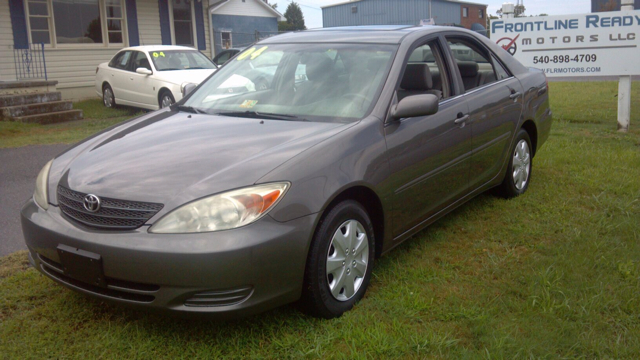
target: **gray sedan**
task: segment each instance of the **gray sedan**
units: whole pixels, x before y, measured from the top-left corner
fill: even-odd
[[[120,124],[80,142],[48,163],[38,176],[35,193],[22,209],[22,226],[32,265],[47,277],[78,292],[116,302],[183,313],[209,313],[225,317],[252,314],[299,300],[306,312],[324,318],[338,317],[364,297],[376,259],[468,200],[494,187],[506,198],[522,195],[531,184],[532,160],[548,136],[552,122],[546,79],[540,70],[525,68],[500,47],[473,32],[447,27],[385,26],[323,29],[281,35],[261,41],[236,56],[197,88],[185,88],[186,97],[176,104]],[[250,75],[261,56],[278,60],[269,86],[256,86]],[[297,79],[302,67],[305,77]]]

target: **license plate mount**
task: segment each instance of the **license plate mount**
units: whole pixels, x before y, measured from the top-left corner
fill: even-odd
[[[73,279],[89,284],[106,288],[106,283],[103,271],[102,259],[101,255],[65,245],[60,244],[57,248],[58,253],[63,269],[65,275]]]

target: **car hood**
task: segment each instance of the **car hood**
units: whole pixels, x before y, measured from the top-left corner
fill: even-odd
[[[181,70],[159,71],[155,71],[154,74],[155,78],[158,80],[164,81],[179,85],[186,82],[197,84],[199,84],[205,79],[217,70],[215,69],[197,69],[193,70]]]
[[[163,203],[168,210],[195,199],[228,190],[250,185],[286,161],[318,143],[347,128],[347,124],[252,119],[194,114],[162,110],[108,131],[75,147],[55,159],[50,174],[50,200],[56,205],[55,188],[58,183],[73,190],[105,197],[126,200]]]

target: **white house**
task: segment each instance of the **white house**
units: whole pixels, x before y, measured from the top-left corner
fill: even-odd
[[[233,43],[234,33],[238,33],[236,40],[242,34],[277,31],[277,21],[283,19],[282,15],[260,0],[0,0],[0,81],[13,81],[19,78],[16,67],[23,61],[33,60],[16,49],[25,49],[34,45],[39,48],[44,44],[44,57],[48,79],[58,81],[57,89],[68,99],[86,98],[92,95],[96,65],[108,61],[120,48],[139,45],[185,45],[195,47],[208,56],[213,57],[216,48],[249,45]],[[42,66],[36,62],[32,66]],[[246,37],[243,42],[250,41]]]

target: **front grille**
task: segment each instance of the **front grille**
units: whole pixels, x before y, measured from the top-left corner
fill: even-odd
[[[61,210],[64,215],[73,220],[88,226],[104,229],[125,230],[135,229],[141,226],[163,208],[163,204],[142,202],[138,202],[106,198],[99,199],[101,203],[100,208],[97,212],[90,212],[85,209],[83,203],[84,198],[87,194],[71,190],[62,186],[58,186],[57,193],[58,203]]]

